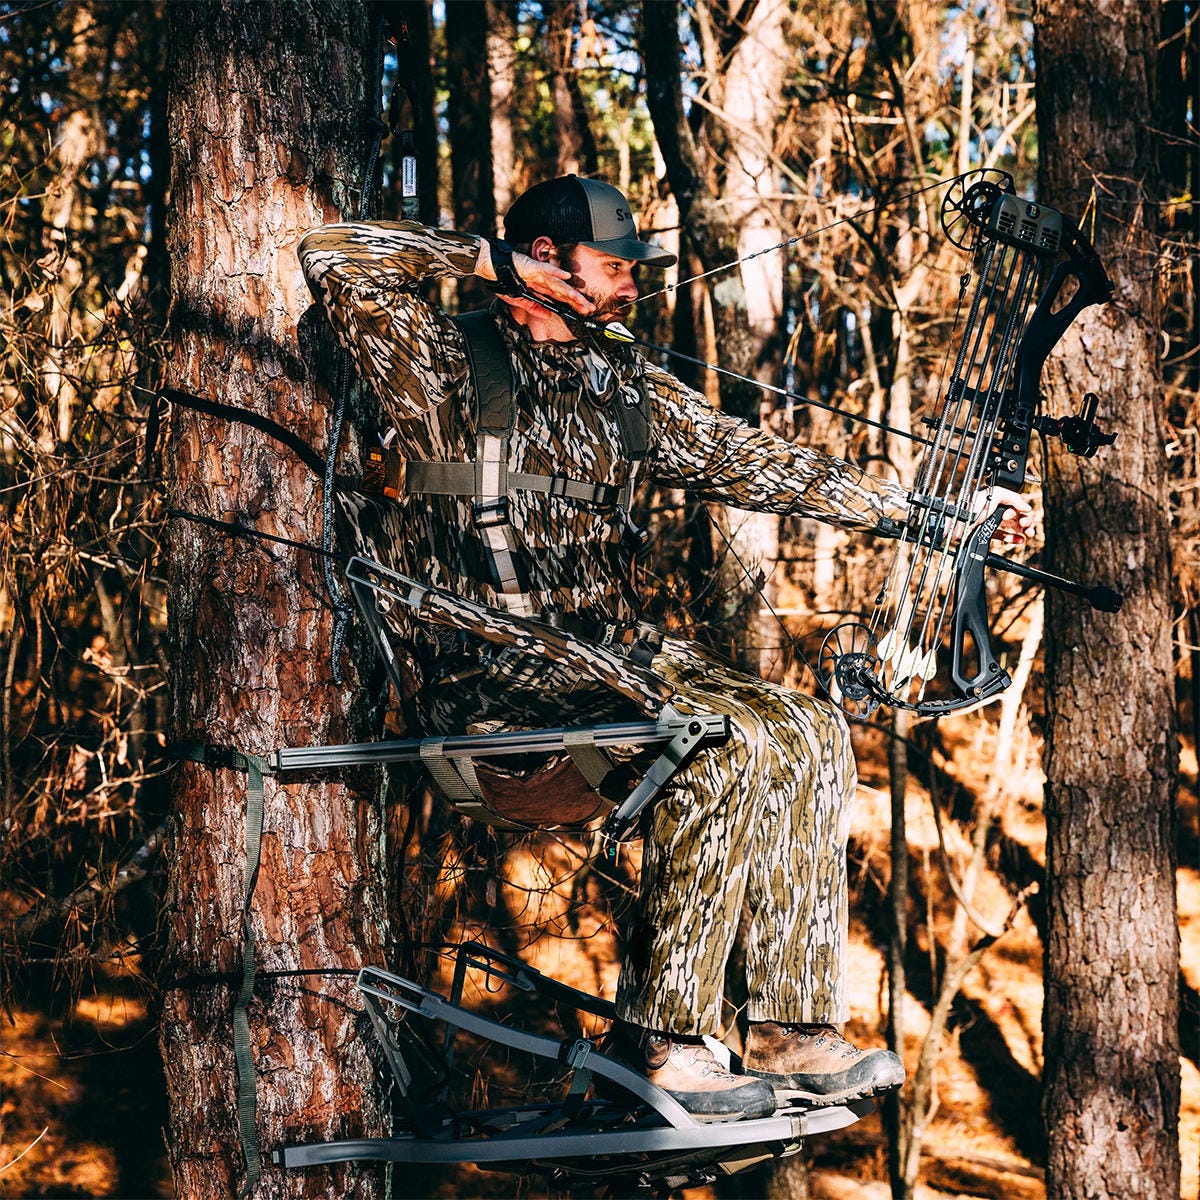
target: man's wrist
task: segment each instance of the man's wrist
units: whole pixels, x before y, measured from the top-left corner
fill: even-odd
[[[491,268],[494,274],[494,289],[499,295],[523,295],[527,289],[517,273],[513,263],[513,248],[505,241],[484,236],[482,240],[488,247]]]

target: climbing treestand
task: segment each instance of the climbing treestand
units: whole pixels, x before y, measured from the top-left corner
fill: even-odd
[[[445,1165],[473,1164],[490,1170],[547,1175],[559,1185],[607,1183],[628,1192],[662,1193],[707,1182],[755,1164],[797,1152],[806,1137],[848,1126],[875,1109],[871,1100],[819,1107],[794,1103],[766,1119],[702,1123],[641,1074],[603,1053],[596,1039],[575,1034],[557,1039],[471,1009],[466,986],[474,973],[489,993],[502,988],[499,1012],[528,1012],[541,1026],[556,1012],[586,1013],[594,1024],[615,1019],[614,1004],[555,981],[518,959],[473,941],[456,947],[450,996],[374,966],[360,971],[356,985],[386,1061],[397,1103],[393,1136],[282,1147],[272,1154],[277,1166],[299,1169],[352,1159]],[[467,815],[510,830],[531,829],[515,812],[574,811],[612,843],[630,834],[643,811],[696,755],[730,737],[726,717],[682,717],[670,707],[667,683],[611,648],[578,640],[548,624],[505,613],[418,583],[365,558],[354,558],[345,573],[365,624],[399,691],[403,682],[390,639],[406,627],[407,612],[498,645],[535,653],[596,679],[642,708],[647,719],[605,724],[278,750],[267,768],[279,772],[403,762],[424,764],[441,797]],[[464,1107],[457,1098],[496,1050],[533,1059],[527,1090],[541,1093],[524,1104],[500,1107]],[[547,763],[523,781],[524,803],[514,800],[509,779],[492,773],[491,765],[509,755],[544,755]],[[469,1072],[455,1071],[455,1057],[465,1039],[474,1047]],[[714,1039],[706,1039],[714,1053],[728,1061],[729,1051]],[[638,768],[632,781],[624,760]]]

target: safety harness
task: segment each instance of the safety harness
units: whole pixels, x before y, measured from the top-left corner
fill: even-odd
[[[382,480],[378,490],[393,499],[405,494],[472,497],[472,518],[486,555],[494,587],[504,608],[515,615],[538,616],[529,593],[528,573],[518,539],[510,521],[510,494],[520,492],[560,497],[603,508],[618,508],[624,516],[627,535],[640,548],[645,534],[635,526],[629,514],[639,469],[647,454],[652,422],[649,398],[639,377],[635,404],[619,397],[613,404],[629,475],[623,487],[561,476],[509,471],[510,442],[516,422],[515,394],[509,354],[491,312],[479,309],[453,318],[464,335],[475,402],[476,447],[474,460],[451,462],[403,460],[396,449],[382,448],[369,450],[363,484],[368,488]]]

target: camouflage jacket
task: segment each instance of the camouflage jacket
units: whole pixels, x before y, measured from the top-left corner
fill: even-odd
[[[632,467],[613,410],[622,392],[635,387],[649,402],[652,421],[647,455],[639,466],[643,479],[746,509],[808,516],[850,528],[872,529],[884,519],[903,520],[907,507],[906,491],[823,453],[782,440],[722,413],[630,347],[534,342],[499,301],[493,311],[512,365],[516,420],[509,442],[509,470],[626,487]],[[303,274],[397,433],[398,450],[408,461],[463,462],[476,457],[475,405],[463,333],[452,319],[421,295],[417,285],[439,277],[473,275],[480,243],[476,237],[405,222],[328,225],[308,232],[299,245]],[[516,491],[509,495],[509,522],[528,574],[528,612],[537,615],[547,608],[597,621],[628,622],[638,613],[625,515],[618,507],[590,504],[562,496]],[[420,580],[492,606],[503,601],[489,581],[488,561],[474,523],[470,496],[419,495],[400,499],[394,560]]]

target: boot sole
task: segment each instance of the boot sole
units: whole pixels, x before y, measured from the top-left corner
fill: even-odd
[[[862,1086],[844,1089],[837,1092],[820,1094],[776,1084],[772,1084],[781,1108],[796,1101],[801,1101],[807,1107],[823,1107],[836,1105],[884,1094],[902,1086],[905,1076],[901,1073],[898,1078],[886,1078],[874,1080]],[[746,1074],[758,1074],[748,1070]]]
[[[694,1121],[704,1124],[733,1123],[750,1120],[756,1120],[771,1116],[778,1111],[778,1106],[774,1105],[760,1112],[750,1112],[734,1114],[705,1114],[688,1111],[688,1115]]]

